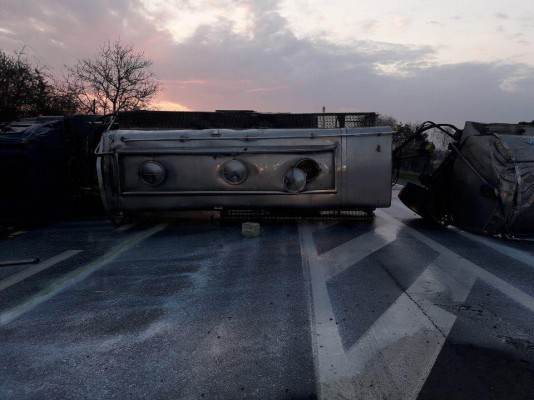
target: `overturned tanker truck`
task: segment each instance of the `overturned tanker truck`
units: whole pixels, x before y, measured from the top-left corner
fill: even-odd
[[[416,141],[424,145],[415,147],[430,161],[421,164],[417,175],[413,174],[398,196],[404,204],[424,218],[446,226],[450,224],[479,233],[512,237],[531,236],[534,232],[534,124],[486,124],[467,122],[463,131],[449,124],[423,123],[409,139],[392,149],[392,130],[388,127],[377,127],[375,113],[305,114],[268,114],[245,111],[207,113],[138,112],[119,115],[119,122],[104,134],[97,149],[97,173],[104,206],[115,221],[147,212],[161,212],[192,209],[216,209],[224,212],[268,210],[313,215],[349,215],[356,211],[370,215],[375,208],[388,207],[391,201],[391,187],[400,166],[407,157],[406,149]],[[443,160],[439,162],[426,145],[425,133],[432,130],[448,135],[450,143]]]
[[[397,169],[402,160],[408,156],[406,150],[410,143],[421,139],[426,131],[433,130],[449,136],[450,143],[444,159],[433,168],[424,168],[419,176],[406,184],[399,194],[400,200],[412,210],[426,219],[445,225],[455,225],[464,229],[485,234],[509,237],[532,237],[534,230],[534,124],[487,124],[467,122],[463,131],[451,125],[426,122],[420,126],[413,137],[407,140],[394,150],[394,163]]]
[[[212,119],[209,129],[183,129],[184,124],[179,121],[169,121],[170,114],[160,114],[168,122],[163,125],[153,120],[146,129],[146,122],[123,115],[117,129],[110,130],[103,136],[97,150],[97,172],[104,206],[112,217],[118,221],[123,217],[149,212],[164,212],[189,209],[248,210],[274,210],[320,212],[363,212],[369,214],[377,207],[389,207],[391,199],[391,128],[374,126],[375,113],[329,114],[255,114],[261,120],[248,124],[224,123],[232,114],[222,113],[206,113],[205,119]],[[254,116],[242,112],[237,120],[242,122]],[[227,126],[239,126],[240,129],[223,129]]]

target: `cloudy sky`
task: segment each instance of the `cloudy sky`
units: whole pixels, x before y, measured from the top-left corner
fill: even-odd
[[[213,110],[218,109],[254,109],[260,111],[316,112],[326,105],[327,111],[377,111],[405,121],[433,120],[458,123],[468,120],[513,122],[534,119],[534,2],[529,0],[246,0],[0,0],[0,48],[9,52],[26,45],[26,52],[60,76],[65,65],[94,53],[102,42],[117,39],[135,45],[154,61],[153,68],[164,89],[156,101],[161,109]]]

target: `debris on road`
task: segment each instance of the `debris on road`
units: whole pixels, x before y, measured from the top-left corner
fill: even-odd
[[[242,235],[245,237],[251,238],[259,236],[261,233],[261,227],[259,223],[249,222],[244,222],[242,225]]]

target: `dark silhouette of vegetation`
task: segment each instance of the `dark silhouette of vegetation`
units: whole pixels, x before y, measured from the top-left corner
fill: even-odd
[[[55,80],[46,68],[31,61],[22,49],[12,54],[0,50],[0,121],[8,121],[23,117],[29,117],[41,115],[64,115],[78,113],[105,114],[142,109],[147,107],[160,88],[158,83],[150,69],[152,62],[131,46],[115,41],[103,45],[95,57],[79,60],[73,67],[67,67],[67,77],[62,81]]]
[[[45,68],[30,61],[22,49],[12,54],[0,50],[0,121],[7,121],[22,117],[41,115],[62,115],[75,112],[77,107],[73,96],[62,89],[62,85],[55,83]]]
[[[395,148],[399,145],[403,143],[407,140],[413,137],[418,127],[418,124],[408,123],[404,123],[400,122],[393,117],[386,115],[380,115],[377,119],[377,126],[390,126],[393,131],[393,148]]]

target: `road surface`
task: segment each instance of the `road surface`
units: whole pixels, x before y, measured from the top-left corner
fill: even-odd
[[[112,399],[252,399],[533,399],[534,391],[534,245],[488,239],[453,229],[428,226],[395,199],[391,208],[377,211],[373,223],[313,222],[263,223],[261,237],[247,239],[240,236],[240,223],[214,223],[207,220],[127,225],[117,229],[105,220],[71,221],[27,231],[0,242],[0,260],[40,257],[40,264],[0,268],[0,399]]]

